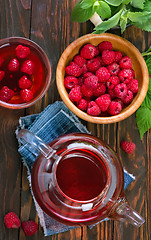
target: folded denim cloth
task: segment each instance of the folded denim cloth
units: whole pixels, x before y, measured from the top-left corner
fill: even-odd
[[[57,101],[47,107],[44,111],[39,114],[30,115],[25,117],[21,117],[19,120],[19,125],[16,131],[17,133],[21,129],[25,128],[33,132],[47,143],[51,142],[51,141],[57,137],[68,133],[77,132],[90,133],[86,128],[70,110],[65,106],[63,102]],[[40,221],[41,226],[43,227],[45,236],[51,235],[70,230],[76,227],[68,226],[58,222],[50,217],[45,213],[43,211],[38,204],[33,195],[33,197]],[[18,150],[22,157],[24,165],[27,166],[29,183],[31,183],[31,174],[30,172],[32,168],[34,162],[39,153],[36,149],[34,149],[28,144],[18,139],[19,143],[19,148]],[[127,187],[135,178],[133,175],[124,170],[124,189],[128,188]],[[32,193],[32,188],[31,191]],[[104,219],[107,220],[109,219]]]

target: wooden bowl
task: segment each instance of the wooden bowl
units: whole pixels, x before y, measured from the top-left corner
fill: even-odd
[[[118,122],[125,119],[131,115],[139,108],[143,101],[146,95],[148,88],[149,80],[149,76],[147,67],[145,62],[141,54],[137,48],[131,43],[125,39],[116,35],[107,33],[101,34],[91,34],[85,35],[79,38],[70,44],[65,50],[59,60],[56,72],[56,77],[57,87],[60,95],[63,101],[70,110],[76,115],[82,119],[86,121],[95,123],[100,124],[106,124]],[[133,65],[133,69],[135,72],[135,77],[138,81],[139,88],[138,92],[134,98],[130,105],[123,109],[118,115],[106,117],[102,117],[96,116],[98,117],[88,115],[87,113],[77,108],[70,100],[67,92],[64,86],[65,68],[73,58],[77,54],[78,54],[81,47],[86,44],[90,43],[96,46],[103,41],[107,41],[111,42],[113,46],[113,50],[120,51],[125,55],[129,56],[131,58]]]

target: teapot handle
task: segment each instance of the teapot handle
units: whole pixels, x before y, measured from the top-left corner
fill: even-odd
[[[42,155],[46,158],[51,158],[56,152],[57,151],[53,149],[40,138],[33,133],[26,129],[21,129],[16,135],[17,138],[19,139],[23,139],[25,142],[30,144],[39,151],[40,151]]]

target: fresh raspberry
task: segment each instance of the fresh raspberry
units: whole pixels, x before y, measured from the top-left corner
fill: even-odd
[[[0,67],[3,65],[4,59],[1,55],[0,58]]]
[[[98,56],[100,54],[99,49],[98,45],[97,47],[96,45],[96,55],[94,56]]]
[[[121,105],[123,110],[124,105],[123,101],[119,98],[114,98],[115,103],[116,102],[119,102]]]
[[[88,72],[87,66],[88,65],[84,64],[81,69],[82,70],[82,74],[84,74]]]
[[[122,83],[121,83],[117,85],[116,85],[114,89],[114,90],[116,97],[124,99],[122,98],[125,98],[127,95],[127,90],[128,92],[126,84]]]
[[[25,75],[23,76],[19,79],[19,87],[22,89],[27,89],[31,87],[32,83]]]
[[[95,75],[91,72],[87,72],[82,76],[85,78]]]
[[[107,110],[111,102],[111,99],[109,94],[105,94],[103,95],[102,95],[95,100],[95,101],[100,108],[102,112],[108,111]]]
[[[115,76],[111,76],[107,82],[106,83],[106,87],[107,85],[108,89],[113,89],[116,85],[120,83],[120,81],[119,77]]]
[[[103,49],[102,55],[102,59],[104,63],[108,65],[112,63],[113,63],[115,56],[115,52],[114,51],[104,50]]]
[[[0,100],[5,102],[9,102],[9,101],[14,95],[14,91],[13,90],[8,88],[7,86],[3,86],[0,91]]]
[[[115,89],[107,89],[107,91],[109,94],[111,98],[112,99],[116,97],[114,90]]]
[[[109,104],[111,105],[108,107],[108,113],[111,115],[116,115],[120,113],[122,109],[122,107],[120,103],[118,102],[113,101]]]
[[[76,77],[79,77],[81,75],[82,71],[81,69],[76,63],[72,62],[71,61],[70,65],[65,68],[65,70],[67,74],[68,75]]]
[[[15,58],[14,58],[11,60],[10,61],[8,65],[9,72],[10,71],[14,72],[18,71],[19,67],[19,63],[17,59]]]
[[[80,89],[80,86],[75,86],[74,89],[73,87],[69,93],[69,99],[73,102],[77,102],[81,100],[82,96]]]
[[[78,84],[78,79],[76,77],[70,76],[66,76],[64,80],[64,85],[67,89],[71,89],[72,88],[76,85]]]
[[[24,89],[20,91],[20,95],[24,102],[28,102],[33,99],[33,92],[29,89]]]
[[[136,146],[135,143],[128,141],[122,141],[121,144],[121,148],[127,153],[132,154],[134,151]]]
[[[128,90],[132,91],[133,93],[137,93],[138,91],[138,80],[136,79],[132,79],[127,85]]]
[[[4,77],[5,73],[5,72],[1,70],[0,71],[0,80],[1,82]]]
[[[111,75],[118,75],[119,71],[120,73],[120,68],[118,64],[114,62],[114,63],[111,64],[107,66],[107,68],[108,70]]]
[[[98,83],[97,87],[98,88],[94,89],[94,95],[95,97],[99,97],[100,96],[106,92],[106,87],[104,83]]]
[[[133,98],[133,94],[132,91],[128,90],[127,93],[126,97],[124,98],[122,98],[123,103],[128,104],[131,102],[132,102]]]
[[[31,236],[32,235],[38,230],[38,226],[37,223],[32,220],[28,220],[30,221],[26,221],[22,222],[22,227],[24,232],[27,236]]]
[[[96,71],[96,75],[98,78],[100,83],[101,82],[105,82],[110,78],[110,74],[107,68],[106,67],[102,67],[100,68]]]
[[[81,90],[82,94],[86,97],[92,97],[93,95],[93,89],[88,87],[84,84],[83,84],[81,88]]]
[[[116,51],[115,54],[114,62],[118,63],[121,59],[123,55],[122,54],[120,51]]]
[[[133,79],[135,79],[135,71],[132,69],[131,68]]]
[[[98,56],[94,59],[98,59],[100,63],[100,67],[104,67],[105,65],[105,63],[103,61],[101,56]]]
[[[83,111],[87,109],[88,101],[86,99],[82,99],[77,103],[77,107],[81,110],[83,110]]]
[[[87,111],[88,114],[93,116],[97,116],[100,115],[101,111],[99,107],[94,101],[90,101],[88,104]]]
[[[78,84],[76,85],[82,86],[84,83],[85,78],[82,76],[78,78]]]
[[[79,55],[76,55],[73,60],[77,65],[81,67],[85,64],[86,64],[86,59]]]
[[[98,70],[101,65],[99,59],[98,58],[94,58],[90,60],[89,59],[87,63],[87,67],[88,71],[92,72],[93,73],[97,72],[95,71]]]
[[[112,48],[113,50],[112,43],[108,41],[104,41],[100,43],[98,47],[99,47],[100,54],[101,52],[102,54],[103,50],[110,50],[111,52]]]
[[[121,69],[131,69],[132,67],[132,63],[131,59],[127,56],[124,56],[119,62],[119,64]]]
[[[84,84],[88,87],[93,88],[91,89],[96,89],[98,84],[98,77],[94,75],[93,76],[87,77],[84,82]]]
[[[126,85],[132,78],[133,80],[133,73],[131,69],[122,69],[119,73],[118,75],[121,81],[125,83]]]
[[[18,45],[16,48],[16,53],[17,57],[23,59],[27,57],[30,53],[30,49],[27,47],[22,45]]]
[[[25,61],[24,61],[21,67],[21,71],[30,75],[32,75],[34,71],[34,64],[31,60],[27,60]]]
[[[7,228],[19,228],[21,224],[21,222],[18,217],[14,212],[9,212],[9,213],[5,215],[4,220],[4,222]]]
[[[91,59],[95,57],[97,53],[96,47],[91,44],[87,44],[81,48],[80,53],[81,56],[86,59]]]

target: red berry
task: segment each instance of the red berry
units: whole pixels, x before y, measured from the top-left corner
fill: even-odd
[[[97,53],[96,47],[91,44],[87,44],[81,48],[80,53],[81,56],[86,59],[91,59],[95,57]]]
[[[93,76],[93,73],[91,72],[87,72],[82,76],[85,78],[92,76]]]
[[[77,107],[81,110],[86,110],[87,109],[88,101],[86,99],[82,99],[77,103]]]
[[[112,63],[113,63],[115,56],[115,52],[114,51],[104,50],[103,49],[102,55],[102,59],[104,63],[108,65]]]
[[[98,83],[97,87],[98,88],[94,89],[94,95],[95,97],[99,97],[100,96],[106,92],[106,87],[104,83]]]
[[[76,86],[70,90],[69,95],[69,99],[73,102],[79,102],[81,100],[82,96],[80,89],[80,86]]]
[[[31,60],[27,60],[25,61],[24,61],[21,67],[21,71],[30,75],[32,75],[34,71],[34,64]]]
[[[98,45],[97,47],[96,45],[96,56],[98,56],[100,54],[99,49]]]
[[[21,222],[18,217],[14,212],[9,212],[9,213],[5,215],[4,220],[4,222],[7,228],[19,228],[21,224]]]
[[[111,75],[118,75],[119,71],[120,73],[120,68],[118,64],[114,62],[114,63],[111,64],[107,66],[107,68],[108,70]]]
[[[78,84],[76,85],[82,86],[84,83],[84,77],[82,76],[78,78]]]
[[[88,72],[87,66],[88,65],[84,64],[81,69],[82,70],[82,74],[84,74]]]
[[[38,226],[37,223],[32,220],[28,221],[26,221],[22,222],[22,227],[24,232],[27,236],[31,236],[32,235],[38,230]]]
[[[132,67],[132,61],[131,60],[128,56],[124,56],[120,61],[119,63],[120,67],[120,68],[125,69],[131,69]]]
[[[81,69],[76,63],[72,62],[71,61],[70,65],[65,68],[65,70],[67,74],[68,75],[76,77],[79,77],[81,75],[82,71]]]
[[[9,72],[10,71],[14,72],[18,71],[19,67],[19,63],[17,59],[15,58],[14,58],[11,60],[10,61],[8,65]]]
[[[133,93],[137,93],[138,91],[138,80],[136,79],[132,79],[127,85],[128,90],[132,91]]]
[[[22,89],[27,89],[31,87],[32,83],[25,75],[23,76],[19,79],[19,87]]]
[[[79,55],[76,55],[73,60],[77,65],[81,67],[85,64],[86,64],[86,59]]]
[[[96,99],[95,101],[100,108],[102,112],[108,111],[107,110],[111,102],[111,99],[109,94],[105,94],[101,96]]]
[[[104,41],[100,43],[98,47],[99,47],[100,54],[101,53],[102,53],[103,50],[110,50],[111,52],[112,48],[113,50],[112,43],[108,41]]]
[[[4,77],[5,73],[5,72],[1,70],[0,71],[0,80],[1,82]]]
[[[84,82],[84,84],[88,87],[93,88],[91,89],[96,89],[98,84],[98,77],[94,75],[93,76],[87,77]]]
[[[116,51],[115,54],[114,62],[118,63],[121,59],[123,55],[122,54],[120,51]]]
[[[121,105],[123,110],[124,105],[123,101],[119,98],[114,98],[115,103],[116,102],[119,102]]]
[[[14,95],[14,91],[13,90],[8,88],[7,86],[3,86],[0,91],[0,100],[5,102],[9,102],[9,101]]]
[[[128,104],[131,102],[132,102],[133,98],[133,94],[132,91],[128,90],[127,93],[126,97],[124,98],[122,98],[123,103]]]
[[[29,89],[24,89],[20,91],[20,95],[24,102],[28,102],[33,99],[33,92]]]
[[[66,76],[64,80],[64,85],[67,89],[71,89],[72,88],[76,85],[78,84],[78,79],[76,77],[70,76]]]
[[[23,59],[27,57],[30,53],[30,49],[27,47],[22,45],[18,45],[16,48],[16,53],[17,57]]]
[[[108,89],[113,89],[116,85],[120,83],[120,81],[119,77],[115,76],[111,76],[107,82],[106,83],[106,87],[107,85]]]
[[[99,107],[94,101],[90,101],[88,104],[87,111],[88,114],[93,116],[97,116],[100,115],[101,111]]]
[[[107,89],[107,91],[112,99],[116,97],[114,90],[115,89]]]
[[[107,68],[106,67],[102,67],[100,68],[96,71],[96,75],[98,78],[100,83],[101,82],[105,82],[110,78],[110,74]]]
[[[132,78],[133,80],[133,71],[130,69],[122,69],[119,73],[118,75],[121,81],[125,83],[125,84],[128,83]]]
[[[127,88],[126,84],[122,83],[121,83],[117,85],[116,85],[114,89],[114,90],[116,97],[124,99],[122,98],[125,98],[127,95]]]
[[[4,59],[1,55],[0,57],[0,67],[1,67],[4,61]]]
[[[121,148],[127,153],[132,154],[134,151],[136,146],[135,143],[128,141],[122,141],[121,144]]]
[[[109,104],[111,105],[108,107],[108,113],[111,115],[116,115],[120,113],[122,109],[122,107],[120,103],[118,102],[113,101]]]
[[[82,94],[86,97],[92,97],[93,95],[93,89],[89,87],[87,87],[84,83],[81,88],[81,90]]]
[[[98,56],[94,59],[98,59],[100,63],[100,67],[104,67],[105,65],[105,63],[103,61],[101,56]]]
[[[99,70],[100,65],[101,66],[100,62],[98,58],[94,58],[90,60],[88,60],[87,65],[88,72],[89,71],[93,73],[95,73],[98,68]]]

